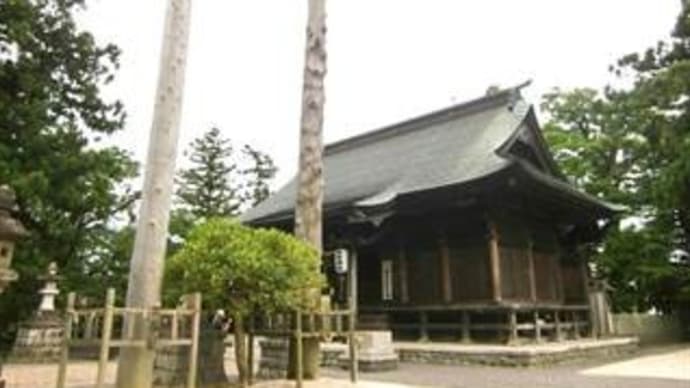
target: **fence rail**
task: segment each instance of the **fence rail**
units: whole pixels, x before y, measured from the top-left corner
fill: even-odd
[[[99,360],[95,387],[100,388],[104,386],[106,368],[110,349],[128,347],[149,348],[179,346],[190,346],[190,352],[186,388],[195,387],[199,340],[199,332],[201,308],[201,295],[197,293],[183,297],[184,307],[175,309],[115,307],[115,289],[108,289],[104,308],[75,308],[75,293],[68,294],[64,326],[64,335],[58,372],[57,388],[65,387],[70,348],[99,346]],[[121,329],[119,333],[114,332],[115,323]]]
[[[297,362],[296,367],[296,387],[301,388],[303,383],[303,339],[307,338],[330,339],[334,337],[343,337],[348,339],[350,380],[355,384],[358,379],[358,371],[355,330],[356,326],[356,312],[352,309],[339,310],[312,312],[296,311],[266,315],[253,316],[249,321],[249,331],[251,345],[254,336],[281,337],[293,338],[296,346],[295,353]],[[249,366],[253,365],[253,356],[250,345]],[[251,370],[248,375],[252,376]]]

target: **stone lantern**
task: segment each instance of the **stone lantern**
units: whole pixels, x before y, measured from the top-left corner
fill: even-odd
[[[15,193],[8,187],[4,185],[0,187],[0,295],[10,283],[18,279],[17,273],[10,268],[12,260],[14,245],[18,239],[27,233],[20,222],[12,217],[11,213],[15,206]],[[0,388],[5,388],[5,381],[2,376],[2,360],[0,360]]]
[[[11,213],[15,206],[15,194],[8,186],[0,186],[0,293],[2,293],[9,283],[15,281],[18,277],[17,273],[10,268],[14,249],[14,244],[18,239],[27,233],[20,222],[12,217]]]

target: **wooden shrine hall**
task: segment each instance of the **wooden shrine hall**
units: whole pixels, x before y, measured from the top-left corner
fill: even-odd
[[[358,311],[359,329],[391,329],[396,338],[457,339],[480,341],[505,341],[577,338],[590,333],[587,253],[603,234],[620,208],[572,187],[559,170],[544,140],[533,108],[521,98],[519,87],[491,92],[485,96],[325,146],[324,249],[346,248],[350,251],[352,273],[350,283]],[[248,224],[292,230],[296,187],[295,178],[277,192],[241,217]]]

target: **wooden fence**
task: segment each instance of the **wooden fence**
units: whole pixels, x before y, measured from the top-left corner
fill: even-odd
[[[349,360],[350,380],[355,384],[358,379],[358,368],[355,330],[356,324],[356,313],[351,309],[341,310],[314,312],[295,311],[269,315],[260,315],[251,317],[248,330],[249,336],[249,343],[252,344],[254,336],[279,337],[293,338],[296,345],[296,387],[301,388],[303,383],[303,346],[302,339],[307,338],[330,339],[334,337],[342,337],[347,338],[349,346]],[[249,346],[249,375],[251,380],[253,363],[253,347]]]
[[[104,386],[108,356],[111,348],[135,347],[144,348],[179,346],[190,346],[190,353],[186,387],[190,388],[195,387],[199,341],[198,343],[201,311],[201,295],[197,293],[185,296],[183,306],[176,309],[115,307],[115,289],[108,289],[104,308],[89,308],[79,309],[75,308],[75,293],[68,294],[64,326],[64,336],[58,373],[57,388],[65,387],[70,348],[89,347],[99,347],[99,359],[95,387],[100,388]],[[120,328],[121,334],[114,336],[114,327]]]

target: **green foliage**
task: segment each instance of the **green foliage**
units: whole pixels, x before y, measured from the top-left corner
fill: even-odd
[[[181,205],[188,209],[191,214],[198,218],[209,218],[217,216],[231,216],[237,214],[240,206],[240,200],[238,190],[231,180],[231,174],[236,172],[237,166],[229,160],[233,151],[229,140],[222,137],[218,128],[213,127],[201,137],[196,139],[190,144],[191,152],[189,158],[194,167],[179,171],[177,196]]]
[[[179,209],[187,212],[199,220],[221,217],[236,216],[244,208],[255,205],[267,197],[269,193],[269,183],[278,171],[270,156],[247,145],[242,149],[242,158],[235,157],[234,151],[229,139],[222,137],[220,130],[214,127],[195,140],[190,144],[189,159],[193,167],[179,171],[177,181],[178,187],[177,194]]]
[[[633,80],[633,87],[625,89],[607,88],[601,92],[588,89],[578,89],[565,93],[558,90],[546,96],[543,107],[552,118],[545,126],[545,134],[566,174],[578,185],[589,192],[628,206],[628,215],[639,227],[611,231],[594,261],[598,271],[607,277],[613,287],[614,308],[618,310],[643,310],[653,307],[666,311],[687,304],[690,299],[690,262],[674,263],[669,260],[671,252],[678,248],[690,252],[690,134],[690,9],[683,7],[670,41],[660,43],[641,54],[631,54],[624,57],[611,70],[616,76]]]
[[[269,183],[274,177],[277,172],[277,168],[269,155],[251,147],[246,144],[242,150],[245,156],[249,158],[250,166],[242,170],[242,173],[245,177],[247,181],[245,189],[244,200],[251,206],[255,206],[267,198],[270,193]]]
[[[0,334],[11,334],[13,325],[33,311],[37,301],[35,292],[39,285],[35,277],[44,271],[50,261],[56,261],[66,279],[62,287],[77,290],[89,279],[87,268],[99,240],[109,233],[109,222],[114,215],[130,206],[136,197],[122,183],[136,174],[136,165],[125,152],[117,148],[97,145],[102,136],[110,134],[122,127],[124,116],[121,103],[104,101],[99,91],[100,86],[112,80],[119,52],[114,45],[98,46],[92,35],[77,28],[73,16],[85,1],[46,0],[42,1],[0,0],[0,182],[16,189],[18,204],[16,215],[32,234],[18,246],[13,266],[19,271],[22,280],[9,288],[0,300]]]
[[[184,293],[199,291],[203,293],[204,304],[207,309],[223,308],[242,315],[258,310],[265,312],[308,306],[308,290],[320,289],[323,281],[320,274],[320,259],[318,253],[306,244],[290,235],[274,230],[249,228],[229,219],[212,219],[195,227],[183,247],[167,262],[165,285],[168,300],[174,300]]]

